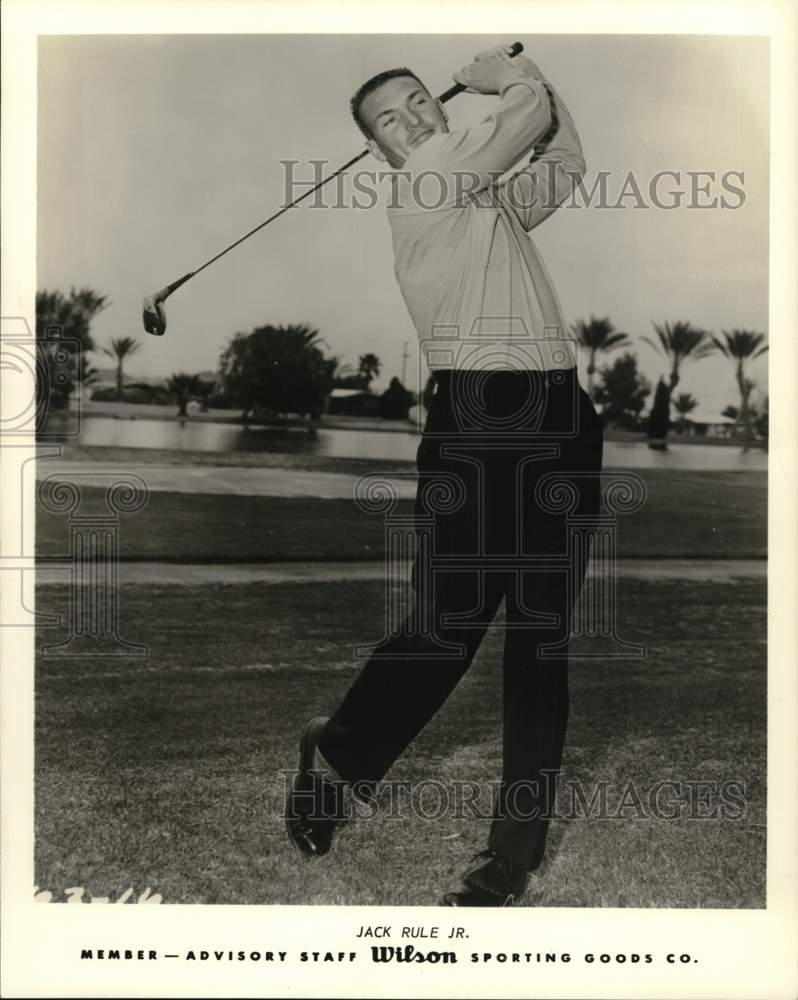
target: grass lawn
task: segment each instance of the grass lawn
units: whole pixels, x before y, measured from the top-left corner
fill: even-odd
[[[349,500],[152,493],[146,508],[135,514],[121,516],[120,558],[188,562],[261,562],[295,560],[336,560],[382,558],[384,553],[384,525],[380,517],[364,514]],[[640,512],[619,518],[618,555],[622,558],[765,558],[767,537],[767,474],[752,472],[670,472],[655,470],[638,472],[648,488],[647,500]],[[37,519],[37,552],[40,557],[57,557],[69,552],[69,517],[40,510]],[[84,488],[82,511],[106,510],[103,490]],[[396,513],[412,514],[413,501],[403,501]]]
[[[62,900],[65,887],[83,886],[89,895],[116,898],[131,885],[137,893],[150,885],[168,903],[434,904],[486,839],[488,820],[447,810],[433,822],[404,809],[397,818],[381,813],[342,827],[329,857],[308,862],[288,843],[283,826],[284,770],[294,768],[297,729],[312,714],[330,712],[359,668],[352,658],[352,642],[377,641],[383,606],[381,587],[357,580],[349,583],[125,588],[120,595],[122,635],[151,646],[150,659],[39,659],[36,698],[36,883]],[[644,804],[656,781],[680,781],[692,806],[670,819],[642,810],[614,810],[616,818],[586,818],[564,812],[553,824],[547,861],[526,899],[530,905],[648,907],[763,907],[765,902],[765,582],[715,583],[620,581],[620,632],[628,639],[649,644],[649,657],[630,661],[574,659],[571,669],[571,714],[562,781],[587,788],[606,781],[612,802],[633,781]],[[493,628],[460,687],[391,773],[395,779],[479,782],[485,789],[501,773],[500,630]],[[717,783],[702,811],[719,804],[717,787],[730,780],[746,786],[741,808],[724,817],[703,818],[697,782]],[[42,585],[37,594],[38,611],[66,614],[68,588]],[[56,642],[59,630],[49,630],[38,641]]]
[[[220,452],[109,446],[81,446],[68,442],[61,445],[61,458],[83,462],[111,462],[122,468],[132,464],[138,467],[147,465],[269,468],[321,471],[358,475],[378,470],[384,473],[390,470],[415,470],[415,461],[377,460],[369,458],[348,458],[295,451],[242,451]]]

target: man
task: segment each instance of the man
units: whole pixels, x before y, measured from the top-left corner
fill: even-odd
[[[436,385],[418,454],[417,553],[413,569],[414,606],[403,628],[378,646],[332,717],[312,719],[301,736],[299,772],[289,801],[288,830],[293,842],[308,856],[327,852],[340,814],[342,785],[365,798],[442,704],[464,674],[502,600],[506,609],[503,675],[503,772],[487,849],[464,876],[462,889],[444,895],[445,906],[501,906],[518,904],[526,891],[529,874],[541,865],[568,714],[567,648],[572,608],[587,571],[590,519],[597,514],[602,444],[601,422],[576,378],[575,357],[549,276],[527,233],[555,210],[585,171],[578,137],[565,105],[532,61],[500,46],[483,53],[453,78],[470,92],[499,96],[499,108],[476,126],[450,131],[447,113],[409,69],[384,72],[363,85],[352,100],[352,112],[374,155],[395,169],[389,214],[395,255],[395,273]],[[508,179],[505,174],[531,153],[529,165]]]

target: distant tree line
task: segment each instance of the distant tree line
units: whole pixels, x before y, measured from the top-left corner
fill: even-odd
[[[89,363],[88,354],[96,349],[90,331],[91,322],[97,314],[108,306],[108,298],[89,288],[73,289],[67,294],[57,291],[39,290],[36,295],[36,312],[35,331],[37,346],[38,371],[36,384],[37,406],[37,428],[42,428],[52,410],[66,410],[78,384],[89,385],[96,379],[96,370]]]
[[[571,328],[578,342],[588,355],[588,389],[601,410],[605,423],[631,430],[644,428],[651,443],[663,446],[671,427],[671,400],[679,416],[677,428],[684,431],[689,425],[689,415],[699,404],[689,393],[672,398],[685,363],[699,361],[719,352],[733,364],[740,398],[740,407],[728,407],[723,415],[734,414],[735,430],[746,445],[757,435],[767,436],[767,398],[761,413],[750,402],[755,383],[747,377],[745,365],[768,351],[764,334],[743,330],[722,331],[722,339],[683,321],[653,325],[658,339],[642,337],[642,341],[658,352],[668,363],[667,375],[659,377],[648,419],[643,423],[641,416],[652,386],[638,370],[635,356],[627,351],[610,366],[606,364],[598,371],[601,381],[594,385],[597,357],[631,343],[628,335],[615,330],[608,318],[598,319],[591,317],[589,322],[580,321]]]
[[[308,325],[260,326],[248,333],[236,333],[221,353],[215,379],[184,372],[174,373],[160,385],[125,381],[125,363],[142,349],[141,342],[130,336],[114,338],[98,349],[115,362],[115,388],[96,388],[98,372],[89,362],[89,355],[98,350],[90,332],[93,319],[110,304],[106,296],[90,288],[73,288],[67,293],[40,289],[36,297],[36,332],[38,347],[37,409],[39,425],[50,411],[66,408],[79,385],[95,387],[93,398],[146,402],[174,402],[180,416],[187,416],[190,403],[195,400],[202,411],[212,407],[241,407],[245,419],[280,419],[291,413],[316,418],[324,412],[326,400],[334,389],[349,389],[368,393],[383,369],[379,357],[369,352],[360,355],[355,369],[329,354],[318,330]],[[609,319],[592,316],[571,326],[574,337],[587,357],[587,387],[607,426],[633,431],[645,431],[651,443],[663,446],[670,430],[687,431],[699,402],[689,393],[675,394],[685,364],[719,353],[732,364],[740,403],[726,407],[722,415],[734,421],[735,434],[746,444],[768,432],[768,399],[758,406],[752,401],[755,384],[749,377],[745,366],[768,350],[765,334],[734,328],[717,336],[683,321],[653,325],[656,336],[639,338],[662,357],[668,366],[654,388],[639,370],[630,335],[616,329]],[[387,419],[404,419],[418,398],[393,376],[387,389],[377,397],[376,412]],[[600,360],[621,347],[626,350],[610,364],[600,364]],[[428,407],[433,384],[430,379],[421,397]],[[672,408],[678,416],[673,423]]]

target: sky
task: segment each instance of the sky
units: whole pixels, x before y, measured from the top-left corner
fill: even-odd
[[[165,338],[149,337],[141,327],[141,298],[195,268],[286,203],[286,160],[297,160],[296,177],[312,178],[311,160],[323,159],[334,169],[364,148],[349,114],[348,99],[362,81],[385,68],[407,64],[438,94],[452,84],[451,75],[482,49],[514,38],[467,35],[119,35],[115,36],[40,36],[38,82],[38,288],[59,289],[87,285],[107,295],[112,305],[97,317],[91,330],[98,346],[122,335],[138,338],[143,348],[125,366],[129,378],[214,369],[232,334],[266,324],[307,323],[319,330],[331,354],[354,366],[360,353],[374,352],[384,363],[379,387],[401,373],[407,343],[407,384],[414,389],[427,374],[418,362],[417,338],[394,278],[385,181],[379,203],[369,210],[335,206],[332,190],[326,207],[294,208],[175,293],[167,303],[169,326]],[[645,205],[629,194],[618,207],[579,204],[558,211],[532,233],[552,276],[568,323],[604,315],[632,338],[642,372],[654,383],[667,365],[640,337],[655,336],[652,323],[686,320],[712,332],[741,328],[768,333],[768,42],[764,38],[721,36],[550,35],[518,38],[566,102],[578,128],[587,163],[587,189],[606,171],[608,204],[617,204],[629,172],[635,174]],[[738,400],[732,365],[719,357],[685,366],[679,388],[699,398],[700,410],[715,413]],[[462,94],[448,105],[453,129],[489,114],[498,99]],[[660,180],[660,201],[669,203],[671,190],[683,191],[682,206],[668,211],[651,203],[649,181],[663,170],[681,172]],[[707,193],[693,194],[689,170],[715,172]],[[760,394],[767,390],[767,355],[750,366]],[[358,167],[374,171],[384,166],[369,156]],[[743,189],[743,197],[724,187],[721,178],[734,171],[727,183]]]

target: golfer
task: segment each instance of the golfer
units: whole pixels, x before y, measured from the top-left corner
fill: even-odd
[[[476,126],[452,130],[443,107],[407,67],[384,72],[366,82],[352,98],[352,112],[374,155],[394,168],[389,209],[397,279],[436,385],[418,453],[417,552],[412,575],[414,598],[408,620],[376,648],[333,716],[312,719],[301,734],[299,770],[288,803],[288,832],[305,855],[325,855],[340,819],[343,787],[365,798],[441,706],[465,673],[502,601],[505,605],[503,669],[503,769],[486,850],[473,859],[459,888],[442,896],[448,906],[517,906],[543,856],[568,716],[567,659],[572,610],[587,571],[591,519],[598,513],[602,442],[601,422],[577,379],[574,353],[552,283],[528,233],[567,199],[586,168],[568,108],[534,63],[504,46],[485,51],[453,78],[470,92],[498,97],[496,109]]]

